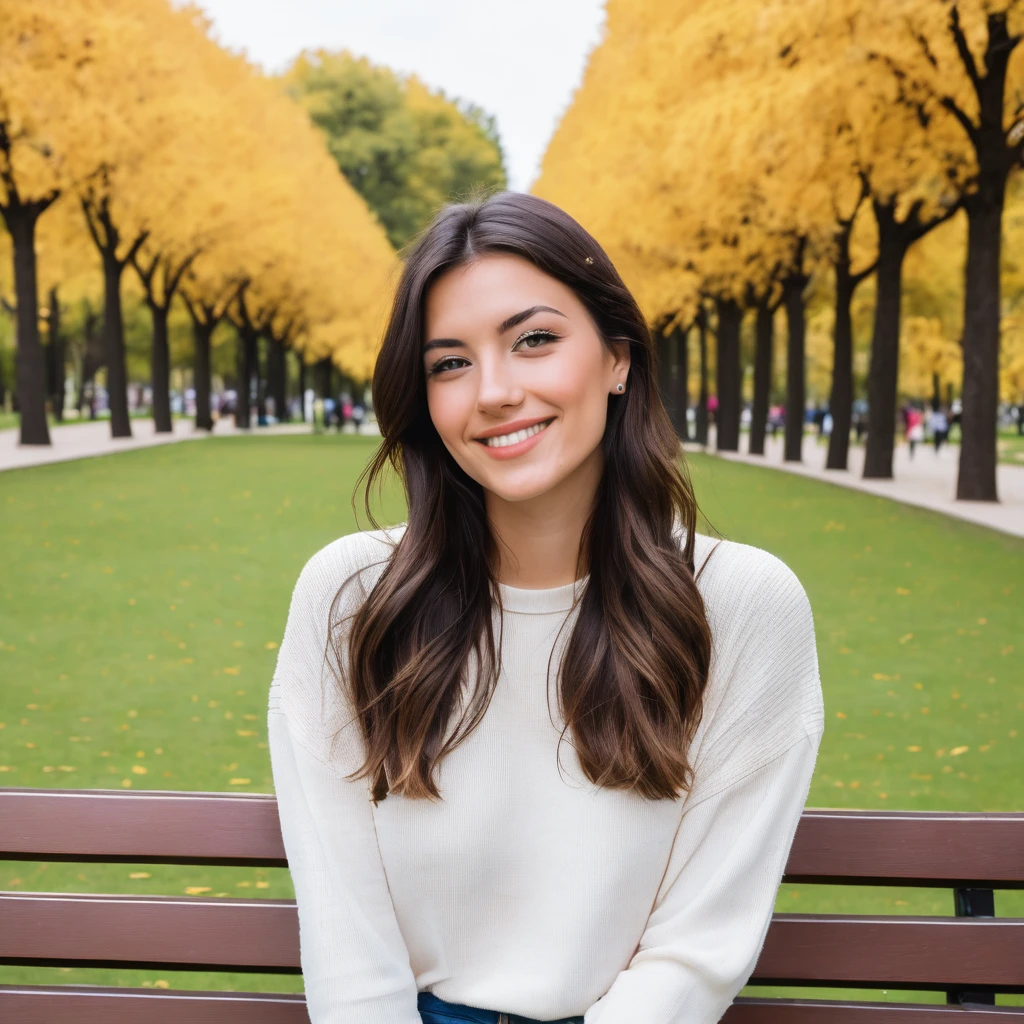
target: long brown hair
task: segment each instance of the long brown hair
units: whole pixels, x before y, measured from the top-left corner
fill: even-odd
[[[371,522],[370,489],[390,465],[406,488],[407,526],[377,582],[352,616],[348,636],[335,627],[331,635],[337,664],[346,666],[348,697],[359,720],[366,746],[366,761],[349,777],[370,779],[375,803],[392,791],[412,798],[437,798],[436,765],[482,720],[496,685],[501,661],[492,626],[492,601],[501,607],[493,536],[488,526],[482,487],[459,467],[441,441],[429,417],[422,357],[425,295],[440,274],[489,253],[515,254],[571,288],[591,314],[603,343],[626,340],[631,354],[627,392],[609,396],[602,479],[580,542],[577,578],[590,571],[559,673],[559,709],[586,777],[596,785],[634,791],[649,799],[675,798],[693,783],[687,748],[699,723],[711,652],[711,631],[694,575],[696,503],[679,445],[656,386],[655,349],[642,313],[602,248],[562,209],[529,194],[502,192],[480,201],[447,206],[408,251],[371,384],[382,443],[364,474],[366,510]],[[466,701],[462,695],[472,651],[478,664]]]

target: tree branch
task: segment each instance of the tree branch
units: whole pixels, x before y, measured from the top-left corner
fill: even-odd
[[[969,117],[956,102],[952,97],[944,96],[939,99],[940,104],[949,112],[953,115],[963,128],[972,143],[976,148],[979,142],[978,131],[976,127]]]
[[[91,200],[83,195],[80,200],[83,211],[89,232],[97,248],[101,251],[105,248],[99,236],[98,229],[93,219],[93,210]]]
[[[957,51],[966,72],[980,100],[981,80],[979,73],[963,32],[960,22],[958,5],[954,2],[951,7],[949,25]]]

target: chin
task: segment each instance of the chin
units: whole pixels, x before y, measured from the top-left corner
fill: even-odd
[[[557,488],[570,474],[547,471],[534,467],[533,471],[514,474],[489,473],[477,479],[482,487],[501,500],[512,503],[535,499]]]

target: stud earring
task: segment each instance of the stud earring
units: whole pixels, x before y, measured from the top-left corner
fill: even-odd
[[[619,383],[616,387],[617,392],[621,393],[625,391],[625,386],[623,383]]]

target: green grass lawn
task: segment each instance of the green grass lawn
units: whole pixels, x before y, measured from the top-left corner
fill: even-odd
[[[293,584],[305,560],[323,544],[358,527],[350,504],[355,478],[375,446],[374,438],[306,435],[206,440],[0,474],[0,675],[0,785],[44,787],[273,791],[265,734],[266,696]],[[785,473],[694,454],[689,461],[703,511],[724,536],[766,548],[786,561],[803,581],[814,609],[828,723],[808,804],[812,806],[1019,811],[1024,758],[1024,689],[1019,622],[1024,541],[908,506]],[[0,890],[292,897],[285,870],[0,862]],[[0,968],[0,983],[63,982],[296,991],[302,979],[267,975],[225,976],[163,972]],[[951,914],[950,891],[783,886],[779,910]],[[383,524],[403,519],[401,493],[392,487],[378,511]],[[1024,916],[1023,895],[999,892],[999,916]]]
[[[1024,466],[1024,435],[1020,435],[1014,430],[1000,430],[997,442],[998,461],[1008,464]]]

